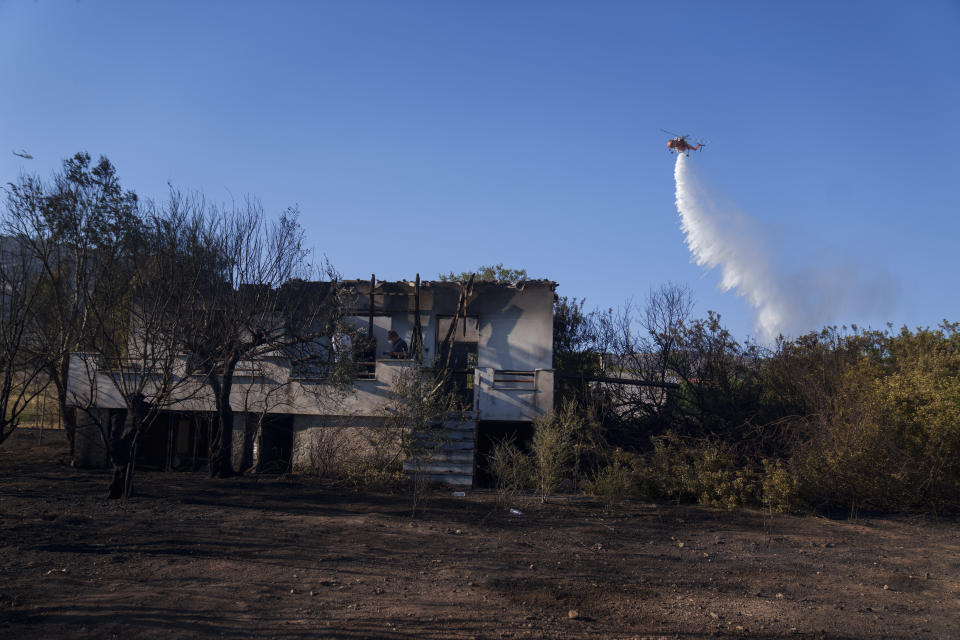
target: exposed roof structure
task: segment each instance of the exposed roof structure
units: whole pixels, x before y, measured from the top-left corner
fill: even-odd
[[[512,288],[520,290],[532,286],[545,286],[553,290],[558,286],[556,282],[546,279],[528,279],[513,282],[477,280],[473,282],[473,288],[486,287]],[[378,294],[401,293],[409,293],[416,287],[416,281],[375,281],[374,293]],[[439,289],[458,290],[466,281],[421,280],[420,285],[421,289]],[[354,279],[341,281],[343,285],[360,293],[369,293],[371,280]]]

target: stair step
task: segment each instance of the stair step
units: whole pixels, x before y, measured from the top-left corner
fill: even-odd
[[[472,464],[474,459],[474,452],[471,450],[441,450],[437,451],[421,452],[414,451],[411,459],[418,458],[427,462],[445,462],[468,463]]]
[[[430,484],[443,484],[461,487],[472,487],[474,466],[475,434],[475,422],[467,422],[427,429],[413,433],[411,439],[411,458],[403,463],[403,469],[409,475],[420,473]]]
[[[414,442],[411,447],[413,451],[474,451],[474,443],[471,441],[453,441],[455,442],[431,443],[426,444]]]
[[[473,465],[469,464],[424,464],[420,469],[420,473],[424,473],[433,476],[473,476]],[[417,473],[417,468],[412,462],[403,462],[403,470],[407,473]]]
[[[472,475],[443,475],[425,474],[424,478],[428,483],[454,486],[459,487],[471,487],[473,483]]]
[[[474,441],[474,436],[473,432],[461,431],[457,432],[445,431],[443,432],[416,432],[412,434],[412,439],[417,440],[442,441]]]
[[[465,423],[461,423],[451,426],[436,426],[426,427],[421,430],[423,432],[443,432],[450,433],[459,432],[474,433],[476,429],[474,422],[466,422]]]

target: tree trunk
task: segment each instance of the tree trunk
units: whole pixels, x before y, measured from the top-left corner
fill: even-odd
[[[109,497],[112,499],[118,499],[122,497],[125,484],[125,479],[126,465],[121,465],[114,461],[113,474],[109,489]]]
[[[117,424],[116,418],[111,418],[110,430],[111,438],[111,444],[109,450],[111,461],[113,465],[113,474],[109,489],[109,498],[114,499],[131,497],[136,447],[138,436],[143,423],[146,406],[143,396],[136,396],[128,403],[127,414],[122,423]]]
[[[57,403],[60,420],[60,424],[63,426],[69,447],[69,457],[72,466],[76,464],[75,455],[76,417],[74,413],[68,410],[68,398],[67,394],[69,375],[69,353],[61,358],[56,373],[53,377],[57,391]]]
[[[240,356],[231,356],[224,364],[222,378],[218,378],[216,371],[211,375],[209,381],[214,393],[219,423],[219,432],[214,439],[210,467],[211,477],[224,478],[234,476],[235,472],[232,465],[233,423],[234,413],[230,404],[230,398],[234,372]]]
[[[2,444],[13,432],[16,427],[16,424],[5,420],[0,419],[0,444]]]

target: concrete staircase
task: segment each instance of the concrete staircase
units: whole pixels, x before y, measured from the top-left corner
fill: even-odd
[[[472,421],[458,423],[448,423],[441,427],[432,428],[414,433],[412,437],[412,456],[402,464],[405,471],[409,476],[420,472],[431,483],[451,485],[461,487],[470,487],[473,483],[476,423]]]

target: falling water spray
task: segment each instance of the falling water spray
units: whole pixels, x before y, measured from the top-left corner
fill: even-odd
[[[873,269],[866,274],[847,258],[822,251],[810,265],[782,264],[771,253],[771,234],[760,223],[741,212],[737,206],[706,186],[690,160],[681,152],[675,164],[676,202],[686,243],[696,264],[707,269],[720,268],[720,289],[742,295],[754,310],[754,327],[760,340],[770,344],[779,334],[794,335],[818,328],[850,313],[855,321],[866,315],[886,314],[889,310],[897,287],[894,280],[883,270]]]
[[[789,318],[789,306],[776,280],[775,271],[766,249],[762,231],[757,223],[728,204],[722,204],[709,192],[685,155],[678,154],[675,169],[676,203],[687,245],[696,264],[707,269],[719,267],[721,273],[720,288],[725,291],[733,290],[744,297],[755,311],[755,327],[762,340],[770,341],[786,328]]]

